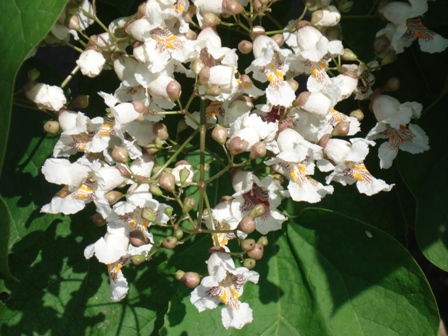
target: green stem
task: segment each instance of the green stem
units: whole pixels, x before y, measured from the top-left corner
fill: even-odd
[[[65,87],[77,72],[79,71],[80,67],[78,64],[72,71],[61,84],[60,87],[63,88]]]

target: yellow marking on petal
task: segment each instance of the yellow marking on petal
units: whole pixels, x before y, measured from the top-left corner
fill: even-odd
[[[62,189],[58,192],[56,193],[55,197],[66,198],[70,193],[68,185],[64,185]]]
[[[268,76],[267,74],[268,81],[272,84],[274,80],[274,76],[273,76],[272,72],[269,72]]]
[[[289,173],[291,174],[290,175],[293,181],[296,181],[297,176],[295,172],[293,171]]]
[[[363,181],[364,180],[363,176],[359,173],[354,173],[353,176],[354,178],[360,181]]]
[[[297,165],[297,166],[302,173],[305,173],[306,167],[304,165],[298,164]]]
[[[220,297],[220,299],[223,303],[227,303],[227,292],[225,289]]]
[[[367,170],[365,166],[366,165],[361,164],[363,165],[352,165],[351,168],[355,170],[365,171]]]
[[[323,70],[324,69],[326,68],[326,63],[324,62],[321,61],[317,62]]]
[[[312,75],[313,77],[317,77],[318,71],[317,73],[317,69],[313,67],[311,70]]]

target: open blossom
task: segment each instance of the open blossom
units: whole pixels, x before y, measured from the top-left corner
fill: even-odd
[[[36,83],[30,88],[25,90],[25,94],[28,99],[35,103],[38,107],[42,109],[46,109],[52,111],[59,111],[67,102],[63,91],[60,87],[56,86],[51,86],[46,84],[40,83]]]
[[[385,4],[379,11],[390,23],[383,29],[378,32],[377,36],[385,35],[389,39],[391,43],[390,47],[397,53],[403,52],[404,48],[408,47],[417,39],[422,51],[432,53],[441,52],[448,47],[448,40],[425,27],[422,22],[420,16],[426,12],[428,8],[427,0],[410,0],[409,3],[401,2],[390,2]]]
[[[201,312],[207,309],[213,309],[217,307],[221,301],[226,306],[222,309],[221,314],[223,324],[226,329],[230,327],[240,329],[246,324],[252,322],[253,318],[252,314],[252,310],[247,303],[240,302],[239,299],[243,293],[243,287],[247,280],[256,284],[259,278],[259,274],[244,267],[236,268],[232,259],[228,254],[219,252],[211,255],[207,263],[208,271],[209,275],[203,278],[200,285],[193,290],[190,299],[191,303]]]
[[[334,166],[334,171],[326,178],[326,182],[329,183],[334,180],[344,185],[348,184],[350,185],[355,183],[360,193],[370,196],[382,191],[390,191],[394,185],[387,185],[383,180],[374,178],[364,165],[364,160],[369,151],[368,146],[374,144],[374,142],[359,138],[350,139],[350,142],[339,139],[330,139],[324,149],[324,153]],[[323,159],[319,164],[321,170],[326,170]]]
[[[402,104],[394,98],[386,95],[379,95],[375,97],[372,106],[373,112],[378,122],[372,130],[367,134],[367,139],[374,140],[380,138],[388,139],[390,141],[382,143],[379,149],[380,167],[385,169],[391,167],[393,161],[398,153],[399,149],[414,154],[423,152],[429,149],[429,140],[425,132],[418,125],[410,124],[411,118],[415,119],[420,117],[422,108],[421,104],[414,102],[407,102]]]

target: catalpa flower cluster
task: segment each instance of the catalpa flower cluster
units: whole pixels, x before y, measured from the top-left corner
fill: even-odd
[[[369,196],[390,190],[394,186],[373,176],[363,162],[377,139],[389,139],[379,147],[380,168],[389,168],[399,149],[413,153],[420,153],[429,149],[427,136],[420,127],[410,122],[420,116],[422,106],[415,102],[401,103],[391,96],[376,93],[372,98],[372,111],[378,122],[365,138],[360,134],[363,111],[341,111],[336,104],[348,98],[365,99],[371,96],[377,62],[363,63],[333,35],[339,29],[340,12],[328,1],[321,1],[311,8],[312,20],[308,22],[299,17],[274,34],[254,24],[255,17],[271,10],[273,1],[221,0],[147,0],[134,15],[114,20],[103,34],[90,36],[76,63],[76,70],[89,77],[99,76],[102,71],[114,71],[121,82],[114,92],[97,91],[105,104],[106,116],[91,118],[79,108],[80,96],[68,104],[63,89],[32,81],[26,88],[27,97],[43,109],[54,112],[55,120],[46,124],[47,131],[60,134],[52,155],[43,165],[42,172],[48,182],[60,185],[60,189],[41,211],[47,213],[75,214],[94,202],[96,213],[92,218],[97,225],[105,225],[105,235],[85,248],[85,258],[95,258],[105,265],[110,278],[111,300],[118,301],[125,297],[130,287],[122,270],[130,263],[136,265],[149,260],[162,248],[172,249],[199,234],[210,234],[211,255],[207,263],[208,273],[201,278],[196,272],[177,271],[176,277],[192,289],[191,302],[200,311],[216,308],[222,302],[222,320],[225,327],[241,328],[256,316],[248,304],[240,301],[246,281],[257,284],[260,275],[252,270],[263,254],[269,232],[282,229],[288,219],[280,207],[283,197],[297,202],[316,203],[334,192],[333,181],[345,185],[356,184],[358,192]],[[71,5],[78,9],[72,20],[83,22],[74,30],[79,32],[98,19],[87,1],[80,4],[75,1]],[[218,30],[219,25],[241,28],[248,38],[238,41],[238,46],[224,46]],[[213,205],[207,192],[216,193],[213,182],[226,176],[233,191]],[[231,240],[237,240],[242,266],[237,266],[231,256]],[[60,30],[56,25],[51,34],[52,39],[65,40],[72,29]],[[151,231],[156,226],[167,230],[167,237],[156,242]],[[419,15],[423,8],[416,9],[412,0],[403,20]],[[253,56],[246,68],[240,69],[238,62],[243,55]],[[395,7],[391,4],[380,11],[389,19]],[[297,76],[306,76],[306,87],[298,88]],[[317,170],[327,174],[324,178],[314,177]],[[198,166],[191,163],[193,155],[200,158]],[[168,129],[166,124],[177,123],[177,129]],[[209,150],[217,143],[221,153]],[[254,233],[262,236],[257,241],[249,236]],[[217,167],[213,176],[207,166]]]

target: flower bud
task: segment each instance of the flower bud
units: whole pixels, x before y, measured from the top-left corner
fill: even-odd
[[[80,29],[80,19],[78,15],[72,15],[68,17],[67,17],[65,21],[65,25],[67,28],[76,30]]]
[[[165,140],[169,138],[169,134],[166,125],[160,122],[158,122],[153,125],[153,131],[155,135],[159,138],[163,140]]]
[[[293,78],[291,78],[287,80],[287,83],[290,85],[294,92],[295,91],[299,88],[299,83]]]
[[[132,257],[131,255],[131,260],[132,264],[136,266],[139,265],[145,261],[147,259],[142,255],[133,255]]]
[[[205,94],[211,96],[217,96],[221,94],[221,87],[218,85],[211,85],[206,89]]]
[[[243,152],[247,149],[248,145],[248,141],[244,140],[237,136],[229,141],[228,143],[228,147],[231,155],[234,156],[239,154]]]
[[[284,183],[285,179],[283,175],[279,174],[274,174],[273,177],[274,182],[280,185],[282,185]]]
[[[247,255],[251,258],[256,259],[254,260],[259,260],[263,257],[264,249],[263,245],[256,243],[254,248],[250,251],[248,251]]]
[[[200,281],[200,278],[198,273],[194,272],[186,272],[181,279],[185,285],[189,288],[194,288],[199,285]]]
[[[356,61],[358,59],[356,54],[350,49],[345,47],[343,55],[341,57],[343,60],[348,61]]]
[[[250,159],[254,159],[258,158],[263,157],[266,155],[266,146],[264,142],[257,142],[252,146],[249,157]]]
[[[98,213],[96,213],[90,217],[90,219],[93,223],[95,226],[99,227],[103,226],[108,222]]]
[[[250,34],[251,39],[254,40],[255,40],[256,37],[262,35],[266,35],[266,31],[265,31],[264,27],[260,26],[256,25],[258,26],[253,26],[253,29],[251,33]]]
[[[308,99],[311,94],[309,91],[302,91],[294,101],[293,104],[295,106],[301,106],[305,105]]]
[[[385,56],[382,58],[381,63],[382,66],[390,64],[396,61],[397,57],[397,56],[395,52],[396,51],[390,50],[387,52],[386,52]]]
[[[176,280],[181,281],[185,273],[185,272],[181,270],[177,270],[174,275],[174,276]]]
[[[164,209],[164,213],[169,217],[171,217],[173,212],[173,209],[171,207],[167,207]]]
[[[213,139],[217,142],[222,145],[226,142],[228,134],[228,132],[227,128],[224,127],[218,124],[218,125],[215,126],[211,134]]]
[[[229,13],[233,15],[237,15],[243,12],[244,11],[244,7],[239,3],[235,0],[224,0],[223,5],[224,3],[224,7],[227,13]]]
[[[391,42],[385,35],[381,35],[381,36],[376,37],[373,43],[373,47],[375,52],[378,54],[382,54],[387,51],[389,47]]]
[[[327,144],[331,137],[331,134],[324,134],[320,139],[317,144],[323,148],[325,148]]]
[[[55,134],[59,132],[60,126],[58,121],[50,120],[45,123],[43,127],[44,131],[49,134]]]
[[[136,14],[136,18],[139,19],[145,16],[146,14],[146,10],[147,6],[146,2],[142,2],[138,7],[137,13]]]
[[[246,216],[242,218],[237,227],[237,229],[245,233],[249,234],[251,233],[255,230],[256,226],[256,222],[254,218],[250,216]]]
[[[132,103],[133,107],[134,108],[136,112],[143,114],[148,114],[149,112],[148,108],[146,106],[142,101],[138,100],[134,100],[130,103]]]
[[[350,121],[341,121],[337,123],[333,130],[331,134],[331,136],[347,136],[348,133],[350,129]]]
[[[116,166],[116,168],[120,173],[123,177],[125,177],[129,178],[131,176],[129,171],[128,170],[125,166]]]
[[[140,230],[134,230],[130,232],[129,233],[129,242],[132,246],[137,247],[148,244],[150,241],[148,237]]]
[[[205,66],[205,63],[201,60],[203,59],[198,58],[192,63],[191,70],[197,75],[199,75],[201,71]]]
[[[332,26],[327,28],[325,32],[325,38],[326,36],[329,41],[341,40],[342,38],[342,34],[340,26],[336,25],[337,26]]]
[[[153,209],[151,208],[145,207],[142,212],[142,218],[150,222],[156,222],[157,218],[155,213]]]
[[[29,82],[33,82],[37,80],[38,79],[40,75],[40,71],[35,68],[33,68],[27,72],[27,75]]]
[[[265,205],[261,204],[258,204],[252,208],[249,214],[249,216],[253,217],[254,218],[261,216],[265,214]]]
[[[175,178],[173,174],[163,171],[158,180],[160,187],[170,192],[174,191],[175,187]]]
[[[266,246],[268,245],[268,238],[266,236],[262,236],[258,239],[257,243],[265,247]]]
[[[178,239],[178,240],[182,238],[184,233],[182,229],[178,228],[174,230],[173,236]]]
[[[320,10],[317,10],[312,13],[310,22],[312,25],[316,25],[316,23],[317,23],[322,19],[324,14],[323,15],[323,10],[319,9]]]
[[[363,114],[362,110],[359,109],[352,111],[350,114],[351,117],[355,117],[358,121],[362,121],[364,118],[364,112]]]
[[[185,33],[185,37],[189,40],[191,40],[193,41],[197,39],[197,33],[190,29]],[[185,21],[191,23],[189,22],[193,22],[192,21],[191,17],[189,13],[185,13],[183,16]]]
[[[182,185],[187,181],[191,174],[191,172],[187,167],[183,167],[179,172],[179,181]]]
[[[105,197],[110,205],[112,205],[114,204],[123,197],[123,195],[122,193],[118,191],[113,190],[108,192],[105,195]]]
[[[204,66],[201,70],[198,77],[198,82],[201,84],[207,84],[209,80],[210,76],[210,67],[206,66]]]
[[[196,200],[192,197],[190,196],[186,196],[188,197],[185,197],[182,209],[182,211],[184,214],[189,212],[193,209],[196,204]]]
[[[252,50],[253,46],[252,42],[245,40],[241,40],[238,45],[238,49],[241,53],[245,54],[249,54]]]
[[[168,236],[170,237],[166,237],[162,242],[162,246],[167,249],[174,249],[176,246],[178,242],[177,238],[173,236]]]
[[[129,154],[127,149],[123,147],[115,146],[112,151],[111,155],[113,159],[117,162],[123,163],[125,164],[128,162]]]
[[[256,261],[255,260],[251,258],[246,258],[248,259],[244,259],[243,264],[243,266],[250,270],[254,268],[255,268],[256,264]]]
[[[270,37],[276,42],[276,44],[280,47],[282,47],[284,44],[284,38],[283,34],[276,34]]]
[[[213,13],[205,13],[203,16],[203,20],[201,28],[203,29],[207,27],[215,27],[221,23],[221,20],[218,16]]]
[[[400,89],[400,80],[396,77],[390,77],[383,88],[383,92],[394,92]]]
[[[173,80],[168,84],[166,88],[166,92],[168,93],[168,97],[172,100],[176,100],[179,99],[181,92],[181,87],[180,83],[175,80]]]
[[[241,243],[241,248],[245,251],[247,252],[253,250],[255,247],[256,243],[254,239],[244,239]]]

